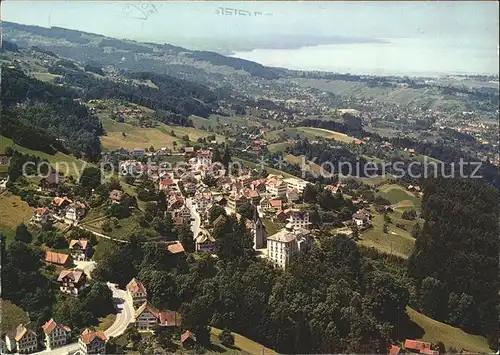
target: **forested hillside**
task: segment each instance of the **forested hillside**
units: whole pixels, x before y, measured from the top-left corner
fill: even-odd
[[[57,86],[45,83],[26,75],[20,70],[3,67],[2,74],[2,112],[0,130],[0,134],[13,139],[16,143],[32,149],[52,153],[56,150],[68,150],[78,156],[84,156],[91,160],[97,160],[100,156],[100,142],[99,138],[104,132],[100,121],[91,116],[87,108],[75,100],[79,96],[77,92],[70,88]]]
[[[425,223],[417,238],[414,252],[409,261],[409,273],[416,281],[416,293],[421,311],[432,318],[446,322],[470,332],[487,336],[491,344],[496,344],[498,333],[498,271],[499,237],[497,208],[499,201],[499,195],[496,189],[477,182],[455,179],[443,179],[429,180],[425,186],[423,204],[423,216]]]

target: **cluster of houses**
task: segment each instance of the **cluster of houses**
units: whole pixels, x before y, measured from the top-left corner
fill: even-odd
[[[30,222],[40,227],[50,227],[56,220],[71,225],[76,225],[84,217],[88,210],[88,207],[85,203],[77,201],[73,201],[64,196],[65,197],[55,197],[50,207],[42,207],[34,209],[34,214]]]
[[[32,353],[37,351],[39,347],[38,335],[36,331],[32,328],[30,324],[19,324],[16,328],[9,332],[5,336],[5,341],[2,340],[2,354],[9,352],[14,352],[22,354]],[[60,347],[67,345],[71,338],[71,328],[63,324],[57,322],[53,319],[49,319],[42,327],[43,339],[43,344],[48,352]],[[87,329],[85,329],[78,338],[79,355],[90,355],[105,354],[107,337],[103,332]]]
[[[132,300],[134,306],[135,312],[134,324],[139,332],[153,332],[156,327],[181,327],[181,317],[178,312],[169,310],[161,311],[154,307],[147,299],[147,290],[143,283],[134,278],[127,284],[126,289],[128,294]],[[186,330],[181,336],[181,343],[184,347],[188,347],[192,345],[196,342],[196,337],[190,330]]]

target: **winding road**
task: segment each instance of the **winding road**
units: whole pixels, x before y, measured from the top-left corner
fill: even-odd
[[[117,285],[109,282],[107,284],[113,294],[113,304],[117,311],[116,318],[113,324],[106,330],[104,332],[108,339],[111,337],[117,337],[124,333],[128,325],[134,321],[134,315],[135,313],[131,297],[129,295],[125,290],[119,289]],[[77,355],[79,352],[79,346],[78,342],[73,343],[65,346],[52,349],[47,349],[43,351],[31,354],[68,355]],[[76,262],[77,266],[85,272],[89,276],[95,266],[95,262],[91,261],[89,262]]]

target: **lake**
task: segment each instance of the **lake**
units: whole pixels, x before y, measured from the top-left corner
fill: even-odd
[[[317,70],[356,74],[379,75],[435,76],[447,74],[498,74],[499,70],[498,39],[489,38],[478,41],[474,39],[453,38],[443,39],[415,38],[401,38],[397,39],[386,39],[387,43],[365,43],[322,45],[292,49],[258,49],[248,52],[236,52],[232,56],[257,62],[267,66],[279,67],[298,70]]]

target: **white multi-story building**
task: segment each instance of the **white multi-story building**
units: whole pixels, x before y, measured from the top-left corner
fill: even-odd
[[[287,185],[288,187],[292,189],[296,189],[299,193],[302,193],[303,192],[305,187],[308,183],[307,181],[300,179],[291,177],[283,180]]]
[[[209,150],[199,150],[197,153],[197,164],[200,165],[211,165],[212,163],[212,152]]]
[[[266,190],[268,194],[272,197],[282,197],[286,196],[287,188],[287,184],[281,179],[269,179],[266,184]]]
[[[19,324],[17,328],[5,336],[5,340],[7,349],[11,352],[24,353],[28,353],[35,352],[38,347],[37,337],[36,333],[32,330],[28,329],[25,325]]]
[[[267,238],[267,253],[268,259],[272,261],[275,265],[285,269],[288,265],[293,255],[301,251],[306,247],[310,245],[310,239],[307,230],[301,229],[292,229],[288,224],[287,227],[281,230],[275,234]]]
[[[66,344],[69,338],[71,330],[70,328],[62,324],[55,322],[54,319],[51,319],[45,323],[42,327],[45,335],[45,340],[44,340],[47,350],[50,350],[54,348],[62,346]]]
[[[96,331],[85,329],[82,333],[79,339],[80,355],[102,355],[106,354],[106,344],[107,338],[105,334],[101,331]]]
[[[289,209],[284,211],[288,216],[287,220],[290,225],[292,229],[299,228],[309,229],[311,224],[310,221],[309,216],[309,212],[305,211],[302,211],[298,209]]]
[[[200,192],[195,195],[196,209],[197,207],[198,212],[203,213],[207,211],[208,207],[212,205],[212,194],[209,192]]]

